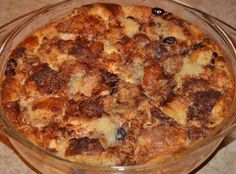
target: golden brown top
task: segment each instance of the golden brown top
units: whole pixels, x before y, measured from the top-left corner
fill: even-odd
[[[82,164],[97,165],[131,165],[142,164],[174,155],[184,150],[208,135],[227,115],[229,106],[232,101],[234,89],[234,84],[230,70],[220,49],[213,40],[191,24],[159,8],[152,8],[141,6],[121,6],[114,4],[94,4],[76,8],[63,19],[53,22],[34,32],[18,45],[9,59],[5,73],[5,77],[1,93],[5,111],[15,127],[34,143],[60,156]]]

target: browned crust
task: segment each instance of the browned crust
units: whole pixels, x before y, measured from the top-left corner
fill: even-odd
[[[102,146],[98,140],[96,139],[90,139],[87,137],[83,137],[85,138],[77,139],[71,139],[70,142],[69,146],[66,151],[65,154],[67,156],[71,156],[80,154],[89,155],[89,154],[91,155],[95,153],[100,153],[104,150]]]

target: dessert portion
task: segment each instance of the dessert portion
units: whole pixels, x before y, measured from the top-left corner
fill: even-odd
[[[168,157],[173,156],[187,149],[205,137],[217,127],[228,114],[229,107],[234,96],[234,83],[230,69],[220,48],[210,37],[188,22],[158,7],[153,8],[141,6],[122,6],[115,4],[96,3],[76,8],[62,19],[50,23],[34,32],[18,45],[11,55],[7,64],[1,93],[4,109],[12,124],[33,143],[59,156],[82,164],[107,166],[112,165],[137,165],[162,160]]]

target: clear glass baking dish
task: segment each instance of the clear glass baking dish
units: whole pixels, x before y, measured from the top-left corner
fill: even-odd
[[[30,142],[13,127],[5,115],[1,105],[0,106],[0,126],[0,130],[8,136],[12,144],[23,157],[37,169],[44,174],[90,174],[94,173],[99,174],[126,174],[130,173],[159,174],[181,174],[188,173],[205,161],[214,151],[218,146],[226,135],[236,126],[234,123],[236,117],[235,113],[236,107],[236,97],[234,97],[230,112],[222,124],[218,126],[214,132],[196,145],[176,156],[171,157],[160,163],[153,162],[148,164],[135,166],[121,166],[99,167],[83,166],[78,164],[58,157],[36,146]],[[122,5],[133,4],[143,5],[153,7],[161,7],[177,15],[194,24],[213,37],[221,46],[230,65],[236,82],[236,53],[235,45],[236,35],[236,29],[215,18],[192,7],[177,0],[129,0],[101,0],[98,2],[117,3]],[[47,6],[38,10],[31,12],[12,21],[0,27],[0,88],[9,55],[16,46],[21,41],[34,30],[53,20],[59,18],[74,8],[85,4],[97,2],[96,0],[69,0]]]

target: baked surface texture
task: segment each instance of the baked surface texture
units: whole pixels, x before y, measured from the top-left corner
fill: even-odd
[[[34,32],[18,45],[11,55],[7,64],[1,93],[4,109],[13,125],[31,141],[37,145],[59,156],[82,164],[93,165],[136,165],[161,160],[179,153],[183,151],[205,137],[217,127],[227,115],[234,96],[234,83],[230,69],[220,48],[209,36],[202,33],[198,28],[178,17],[161,9],[141,6],[120,6],[116,4],[91,4],[75,9],[64,18],[48,24],[44,27]]]

